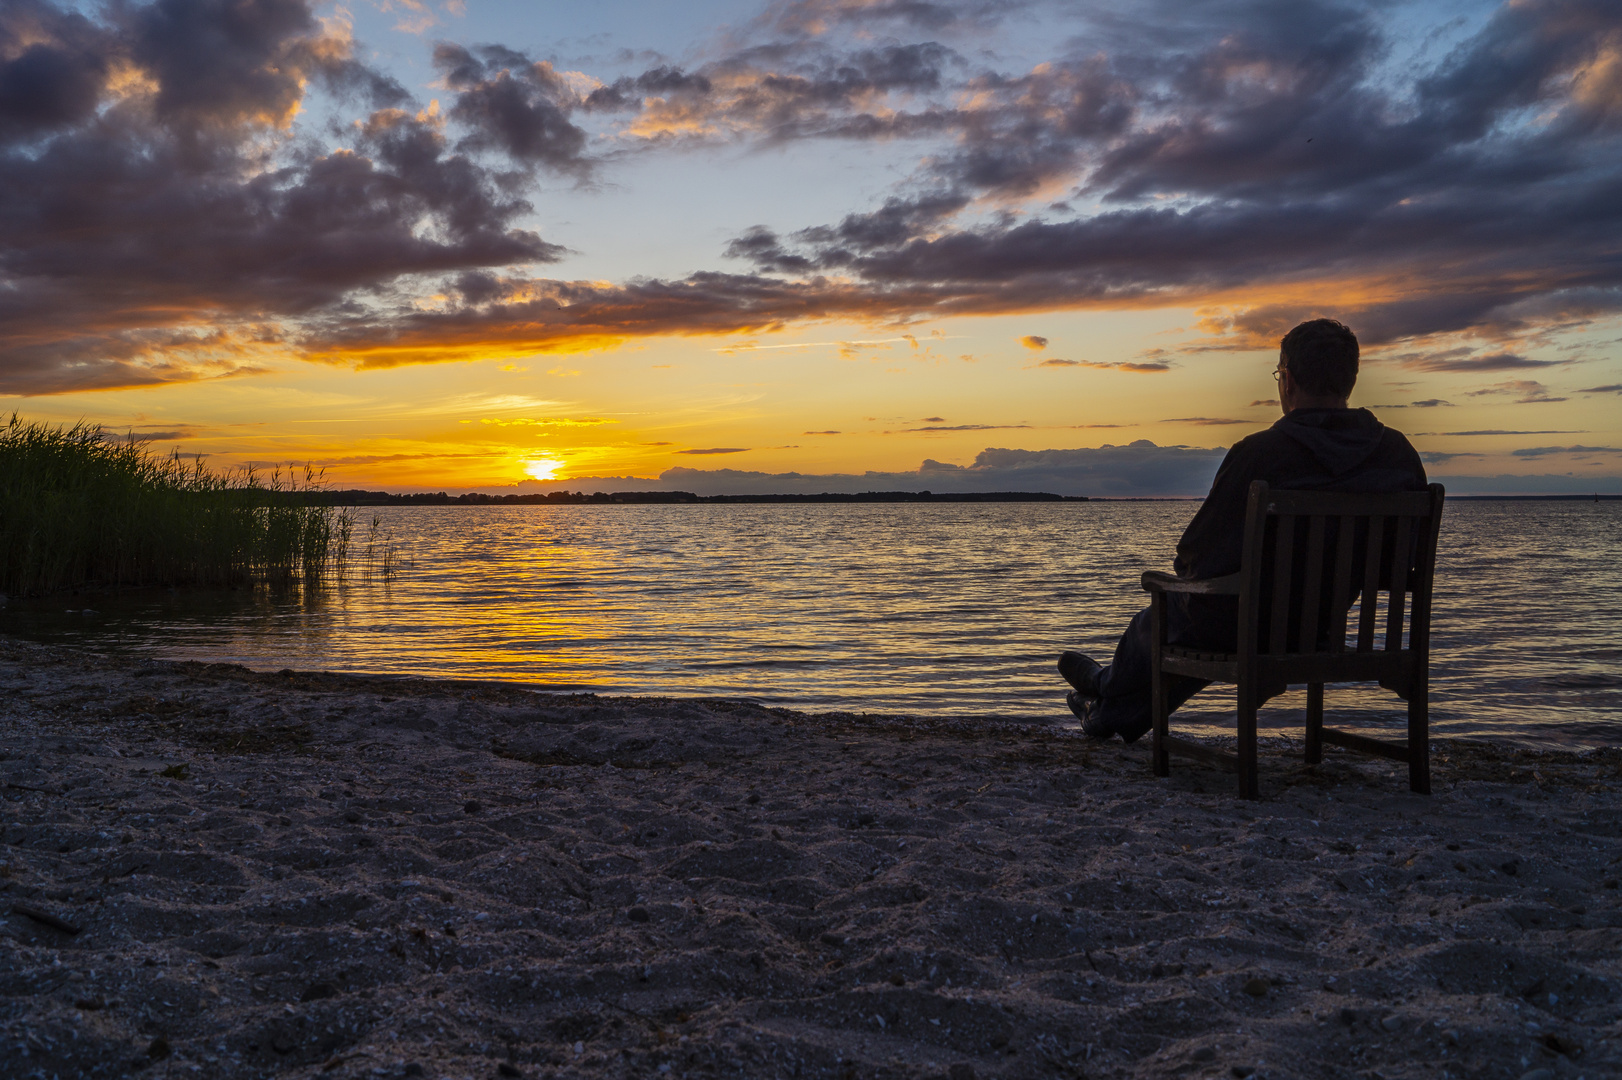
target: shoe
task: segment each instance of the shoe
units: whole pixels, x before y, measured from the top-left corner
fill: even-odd
[[[1133,743],[1152,730],[1153,724],[1151,719],[1145,719],[1140,723],[1128,728],[1123,728],[1116,731],[1127,744]]]
[[[1095,698],[1101,697],[1098,686],[1098,677],[1103,669],[1099,664],[1079,652],[1067,650],[1061,653],[1057,666],[1062,677],[1077,691],[1086,697]]]
[[[1085,696],[1079,691],[1072,690],[1066,697],[1068,707],[1081,722],[1082,733],[1087,737],[1101,740],[1109,738],[1115,733],[1104,724],[1100,715],[1100,702],[1098,698]]]

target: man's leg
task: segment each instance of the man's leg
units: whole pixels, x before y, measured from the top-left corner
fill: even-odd
[[[1144,609],[1132,619],[1117,645],[1112,662],[1100,672],[1097,678],[1099,701],[1097,707],[1098,731],[1120,735],[1128,742],[1133,742],[1152,728],[1151,618],[1149,609]],[[1182,676],[1171,676],[1168,681],[1168,705],[1173,712],[1209,683],[1205,680]]]

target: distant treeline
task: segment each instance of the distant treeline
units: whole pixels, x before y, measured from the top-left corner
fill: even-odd
[[[1526,495],[1448,495],[1448,501],[1502,501],[1547,502],[1581,501],[1585,502],[1622,501],[1622,495],[1614,494],[1599,494],[1550,494]]]
[[[1037,492],[938,493],[896,491],[853,493],[718,495],[704,496],[689,492],[560,492],[492,495],[484,493],[450,495],[444,492],[399,494],[353,489],[345,490],[307,490],[301,495],[313,504],[339,506],[450,505],[521,505],[763,503],[932,503],[1085,502],[1088,498]]]

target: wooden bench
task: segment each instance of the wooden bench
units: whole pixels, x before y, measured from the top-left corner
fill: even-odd
[[[1170,753],[1219,762],[1237,770],[1241,798],[1257,799],[1257,716],[1263,690],[1304,683],[1308,688],[1305,761],[1318,764],[1325,743],[1408,763],[1410,789],[1430,793],[1428,723],[1429,624],[1437,538],[1445,492],[1440,484],[1423,491],[1382,494],[1275,491],[1259,480],[1249,490],[1241,570],[1224,578],[1194,581],[1155,571],[1144,573],[1141,586],[1151,594],[1153,697],[1152,763],[1155,776],[1168,776]],[[1236,757],[1170,734],[1166,678],[1177,674],[1238,685],[1238,751]],[[1326,683],[1374,681],[1407,701],[1408,735],[1405,743],[1388,742],[1322,726]],[[1167,596],[1237,597],[1237,653],[1201,651],[1168,643]],[[1347,616],[1357,610],[1353,647],[1348,647]]]

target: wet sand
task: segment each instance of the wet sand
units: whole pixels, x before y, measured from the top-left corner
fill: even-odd
[[[251,672],[234,666],[121,660],[0,639],[0,1076],[8,1077],[1003,1077],[1611,1077],[1622,1072],[1622,750],[1557,753],[1440,741],[1432,798],[1409,795],[1398,766],[1332,751],[1322,767],[1303,767],[1298,742],[1267,742],[1260,803],[1238,802],[1230,775],[1176,761],[1169,781],[1149,777],[1146,746],[1094,745],[1062,725],[794,712],[739,702],[549,695],[485,684]]]

